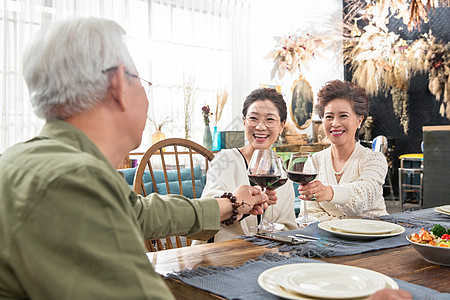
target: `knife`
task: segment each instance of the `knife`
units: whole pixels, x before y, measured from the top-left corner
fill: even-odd
[[[297,238],[293,236],[288,236],[275,233],[261,233],[259,234],[255,234],[256,237],[260,237],[260,238],[272,240],[284,243],[288,243],[294,245],[300,244],[307,243],[307,241],[302,239]]]

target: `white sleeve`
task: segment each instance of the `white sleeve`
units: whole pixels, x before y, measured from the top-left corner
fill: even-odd
[[[318,202],[301,200],[302,201],[301,205],[300,212],[302,215],[303,205],[303,201],[307,202],[306,203],[306,207],[308,214],[309,215],[318,218],[319,222],[321,222],[331,220],[336,218],[332,216],[321,207]]]
[[[204,188],[202,193],[202,197],[219,197],[225,192],[233,192],[239,185],[244,184],[249,184],[248,178],[246,178],[247,182],[241,182],[238,180],[242,180],[235,170],[240,169],[238,166],[238,162],[234,160],[231,150],[218,153],[211,163],[206,175],[206,184]],[[245,171],[245,165],[243,168],[245,176],[247,177]]]
[[[359,175],[357,179],[350,183],[341,183],[339,186],[331,185],[334,191],[334,196],[330,203],[340,205],[346,215],[359,215],[373,209],[377,209],[379,203],[378,199],[382,198],[382,188],[387,172],[387,168],[388,168],[385,156],[381,153],[377,152],[367,152],[361,159],[358,167]]]

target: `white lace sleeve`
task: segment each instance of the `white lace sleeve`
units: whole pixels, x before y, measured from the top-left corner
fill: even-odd
[[[361,157],[357,168],[353,168],[349,178],[349,183],[342,183],[337,186],[332,186],[335,193],[347,194],[351,196],[345,201],[332,201],[331,203],[341,205],[341,208],[347,216],[358,215],[364,215],[367,211],[384,209],[384,202],[382,194],[383,190],[382,188],[387,172],[387,163],[383,154],[378,152],[367,152]]]

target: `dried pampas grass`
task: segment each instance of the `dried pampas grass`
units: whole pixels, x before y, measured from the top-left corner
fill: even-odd
[[[450,43],[444,44],[430,34],[426,34],[410,44],[393,33],[386,32],[379,28],[371,25],[365,27],[359,42],[351,41],[344,48],[344,61],[349,64],[353,74],[353,82],[364,88],[369,96],[375,96],[382,92],[390,92],[393,98],[394,112],[399,118],[405,132],[409,123],[409,119],[407,110],[409,98],[407,94],[410,80],[416,73],[429,72],[429,90],[436,97],[437,101],[442,101],[443,104],[440,109],[440,114],[450,119],[450,94],[448,90],[450,86]]]
[[[409,96],[406,90],[405,90],[398,88],[392,88],[390,92],[391,92],[392,99],[394,112],[395,115],[400,118],[400,125],[402,126],[403,130],[406,135],[408,134],[409,118],[408,110],[409,102]]]
[[[226,104],[228,96],[228,92],[225,90],[221,90],[223,91],[218,91],[217,94],[216,111],[214,116],[215,126],[217,126],[222,114],[225,103]]]

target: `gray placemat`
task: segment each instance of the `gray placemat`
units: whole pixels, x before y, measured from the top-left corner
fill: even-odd
[[[176,278],[187,284],[206,291],[219,295],[228,299],[244,299],[248,300],[257,299],[282,299],[262,289],[257,282],[259,275],[266,270],[281,265],[300,263],[317,263],[320,261],[298,257],[287,257],[277,254],[267,253],[255,260],[251,260],[239,267],[222,267],[200,268],[192,270],[187,270],[176,273],[170,274],[165,278]],[[393,279],[398,283],[399,287],[412,293],[414,299],[450,299],[450,294],[446,293],[440,293],[434,290],[399,280]]]
[[[279,250],[282,252],[287,252],[292,251],[294,255],[306,257],[327,257],[351,255],[367,252],[404,246],[410,244],[405,237],[420,230],[423,227],[427,229],[433,228],[434,224],[440,224],[446,228],[450,228],[450,219],[445,215],[435,212],[434,209],[422,209],[424,210],[411,211],[399,213],[381,217],[379,218],[385,221],[402,225],[405,229],[405,232],[397,236],[367,240],[346,239],[335,235],[319,228],[318,223],[314,223],[304,228],[288,231],[280,232],[278,234],[295,236],[295,234],[301,234],[320,238],[320,241],[309,241],[305,244],[295,245],[287,245],[253,236],[239,237],[261,246],[272,247],[281,246]]]
[[[434,208],[429,208],[427,209],[418,210],[412,211],[407,211],[390,215],[379,217],[379,219],[397,224],[401,224],[406,227],[419,228],[424,228],[428,230],[432,228],[436,224],[440,224],[446,228],[450,228],[450,216],[445,214],[439,213],[434,210]]]
[[[413,228],[405,228],[405,232],[397,236],[385,238],[381,238],[369,240],[349,240],[341,238],[319,228],[317,223],[312,223],[308,227],[295,230],[279,232],[281,234],[295,236],[296,233],[320,238],[320,241],[309,241],[305,244],[293,245],[284,244],[252,236],[248,237],[242,237],[246,240],[262,246],[271,247],[282,245],[278,251],[285,252],[294,251],[293,255],[308,257],[329,257],[351,255],[372,251],[391,248],[408,245],[410,243],[406,240],[406,236],[418,230]]]

